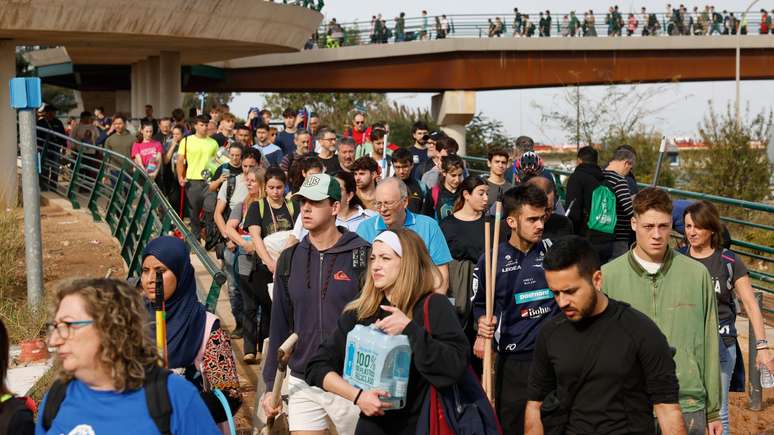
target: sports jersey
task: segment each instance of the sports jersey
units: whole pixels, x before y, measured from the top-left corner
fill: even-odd
[[[218,144],[213,138],[200,138],[195,135],[189,135],[181,140],[180,147],[178,153],[180,155],[184,155],[187,163],[187,169],[185,178],[189,180],[203,180],[202,173],[207,166],[211,158],[215,156],[218,150]]]
[[[551,245],[551,241],[546,239],[536,243],[528,252],[523,253],[514,247],[507,241],[499,244],[494,295],[494,314],[497,318],[497,328],[494,336],[498,353],[522,355],[527,359],[531,358],[538,332],[545,321],[551,318],[560,311],[547,284],[543,267],[543,261],[546,251]],[[473,318],[476,319],[485,314],[486,301],[484,255],[473,270]]]

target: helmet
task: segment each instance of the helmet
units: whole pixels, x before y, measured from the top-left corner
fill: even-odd
[[[544,164],[542,159],[538,154],[533,151],[527,151],[519,159],[514,162],[514,173],[519,181],[534,175],[538,175],[542,173],[544,168]]]

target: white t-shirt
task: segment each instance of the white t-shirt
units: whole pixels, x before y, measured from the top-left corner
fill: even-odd
[[[231,197],[228,205],[228,209],[231,210],[235,205],[243,202],[247,195],[247,189],[244,174],[241,174],[236,176],[234,191]],[[228,180],[221,185],[216,199],[225,202],[227,199],[227,194]]]
[[[634,250],[633,252],[634,258],[643,268],[645,270],[650,274],[654,274],[658,272],[663,263],[651,262],[643,259],[638,256]]]
[[[336,226],[341,226],[345,227],[352,232],[356,232],[361,222],[376,214],[373,210],[365,209],[357,205],[357,213],[344,220],[337,216],[336,221]],[[291,234],[299,241],[309,233],[303,226],[300,213],[296,220]]]

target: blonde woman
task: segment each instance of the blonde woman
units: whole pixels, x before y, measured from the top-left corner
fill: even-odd
[[[97,434],[128,435],[160,433],[159,422],[153,420],[145,395],[160,391],[159,383],[164,382],[172,411],[163,421],[167,423],[171,434],[221,434],[195,387],[185,379],[158,368],[159,357],[147,328],[150,322],[142,293],[120,281],[107,279],[84,279],[67,283],[55,291],[52,322],[48,324],[48,344],[56,350],[61,369],[59,378],[42,402],[35,434]]]
[[[418,420],[422,406],[428,398],[430,384],[440,388],[455,384],[464,373],[468,364],[469,345],[452,306],[446,297],[433,293],[433,284],[438,278],[438,271],[432,262],[422,240],[410,230],[384,231],[374,239],[365,283],[360,296],[348,304],[339,320],[337,329],[321,346],[306,366],[306,382],[350,400],[362,410],[356,430],[356,434],[415,434],[418,424],[427,424]],[[356,324],[369,325],[373,324],[387,334],[408,336],[412,352],[412,360],[407,391],[407,404],[401,409],[389,411],[389,405],[379,400],[388,393],[378,390],[363,391],[348,384],[340,375],[344,365],[346,337]],[[424,301],[430,297],[428,308],[429,322],[432,334],[425,330]]]
[[[237,246],[237,264],[238,286],[243,302],[243,313],[244,317],[241,321],[243,330],[244,350],[244,361],[250,364],[257,363],[256,354],[260,353],[263,338],[268,337],[271,306],[271,300],[268,294],[268,284],[272,279],[271,274],[263,264],[256,262],[256,255],[255,245],[245,223],[247,213],[251,206],[264,200],[265,196],[265,183],[262,169],[252,168],[244,176],[247,189],[247,194],[243,202],[235,205],[232,209],[227,225],[228,236]],[[261,309],[260,326],[256,322],[259,305]]]

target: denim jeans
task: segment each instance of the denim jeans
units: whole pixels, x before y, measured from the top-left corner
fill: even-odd
[[[719,351],[720,355],[721,381],[721,402],[720,415],[723,427],[723,435],[730,435],[729,424],[729,420],[728,403],[730,384],[736,362],[736,344],[725,345],[721,339],[721,343]]]
[[[243,326],[243,307],[242,296],[238,289],[238,275],[235,275],[233,265],[235,258],[234,252],[226,248],[224,249],[223,270],[227,278],[227,282],[228,294],[231,307],[231,312],[235,319],[237,329]]]

